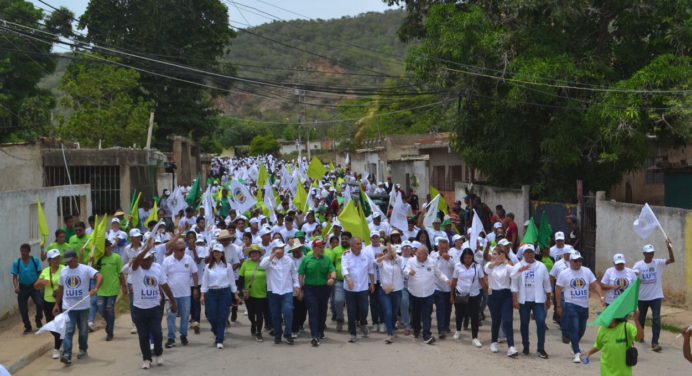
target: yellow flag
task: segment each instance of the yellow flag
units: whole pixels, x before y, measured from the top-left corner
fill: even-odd
[[[314,180],[318,180],[322,179],[327,172],[327,170],[322,162],[315,156],[313,157],[307,171],[308,176]]]
[[[96,221],[96,226],[94,230],[93,237],[92,246],[94,251],[93,258],[94,264],[104,255],[105,251],[105,244],[107,228],[107,217],[108,216],[104,215],[100,222]]]
[[[297,184],[297,190],[295,198],[293,199],[293,203],[298,210],[298,211],[302,211],[304,209],[307,202],[307,193],[304,188],[302,184],[299,182]]]
[[[269,176],[267,171],[263,163],[260,163],[259,174],[257,181],[257,187],[264,187],[268,181],[269,180]]]
[[[139,213],[139,203],[141,196],[141,192],[139,192],[136,199],[132,204],[130,214],[130,222],[131,228],[134,228],[139,227],[140,222]]]
[[[430,187],[430,196],[434,198],[435,196],[440,195],[440,199],[438,205],[438,209],[444,213],[446,215],[450,214],[449,213],[448,204],[445,199],[435,187],[431,186]]]
[[[352,233],[352,235],[360,238],[365,243],[369,243],[369,231],[366,224],[364,229],[363,224],[363,218],[354,204],[354,200],[350,200],[343,209],[338,218],[344,230]]]
[[[330,170],[333,172],[337,171],[336,170],[336,167],[334,166],[333,161],[330,161],[329,166],[330,166]]]
[[[339,192],[341,192],[341,186],[344,182],[344,179],[340,177],[339,177],[336,182],[336,190]]]
[[[158,217],[158,204],[155,200],[153,205],[152,212],[145,221],[144,224],[145,227],[147,227],[150,221],[154,221],[158,222],[159,218]]]
[[[37,197],[38,215],[39,233],[42,239],[40,245],[41,249],[44,246],[47,238],[50,234],[49,226],[48,226],[46,217],[41,204],[40,198],[38,195]]]

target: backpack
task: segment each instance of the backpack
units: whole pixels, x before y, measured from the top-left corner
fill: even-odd
[[[40,275],[40,271],[35,257],[33,256],[31,256],[31,260],[33,264],[35,271],[38,274],[36,275]],[[16,267],[17,275],[19,274],[20,268],[21,258],[18,258],[15,263]]]

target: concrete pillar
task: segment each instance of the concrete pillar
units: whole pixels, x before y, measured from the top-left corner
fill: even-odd
[[[120,206],[123,211],[127,212],[130,207],[131,203],[132,192],[130,172],[130,167],[121,165],[120,168]],[[107,214],[113,214],[112,212]]]

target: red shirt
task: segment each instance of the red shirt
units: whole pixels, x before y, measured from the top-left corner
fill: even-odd
[[[506,233],[506,237],[509,241],[513,241],[513,249],[514,247],[515,249],[518,244],[519,240],[518,235],[518,228],[517,226],[514,222],[508,226]],[[512,239],[516,234],[516,239],[514,242]]]

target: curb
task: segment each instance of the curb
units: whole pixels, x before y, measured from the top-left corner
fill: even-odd
[[[10,374],[14,374],[18,372],[53,347],[53,342],[48,342],[36,349],[23,356],[17,360],[7,368]]]

